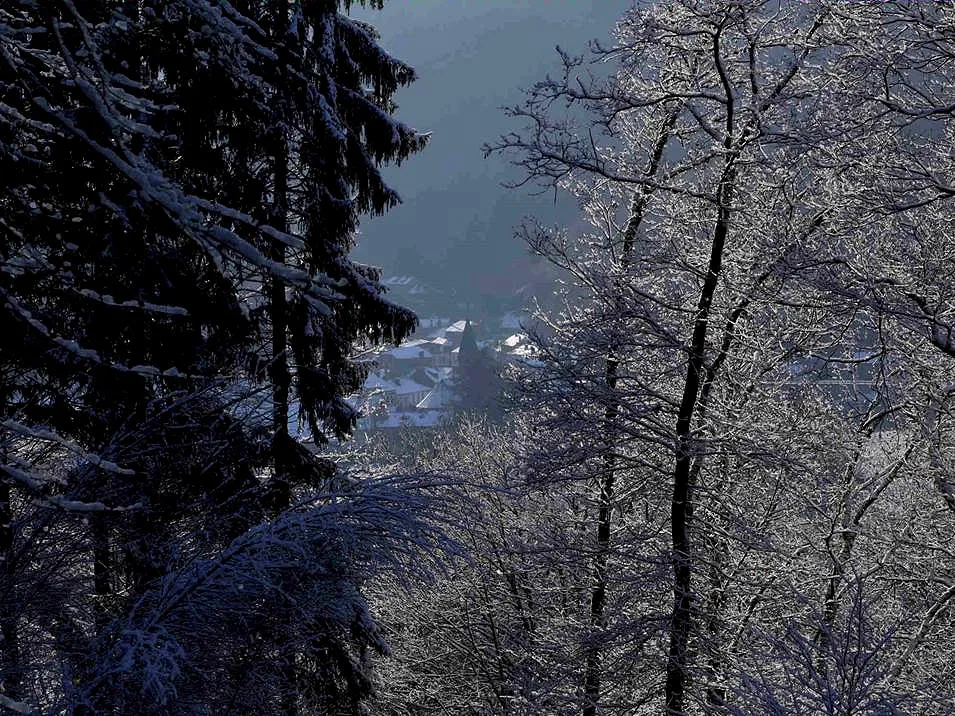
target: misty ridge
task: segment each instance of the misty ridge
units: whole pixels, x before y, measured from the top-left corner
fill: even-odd
[[[0,713],[45,715],[544,715],[955,714],[955,425],[952,372],[955,355],[955,16],[950,3],[749,0],[597,1],[3,0],[0,4]]]

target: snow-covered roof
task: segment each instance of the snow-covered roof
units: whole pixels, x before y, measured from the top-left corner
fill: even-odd
[[[426,358],[431,355],[429,351],[420,345],[414,345],[406,344],[389,350],[384,354],[396,360],[409,360]]]
[[[376,390],[393,391],[396,387],[395,383],[385,378],[379,373],[373,372],[368,375],[363,385],[363,390],[367,392]]]
[[[539,353],[535,347],[530,345],[519,345],[507,352],[510,355],[519,358],[534,358],[538,357]]]
[[[508,348],[515,348],[525,341],[527,338],[526,334],[518,333],[507,337],[503,342],[503,345]]]
[[[459,334],[463,333],[467,320],[460,320],[449,324],[432,332],[429,334],[432,339],[437,338],[443,338],[447,339],[452,338],[459,338]]]
[[[449,323],[451,319],[442,317],[433,316],[425,318],[419,318],[419,326],[422,328],[433,328],[444,325]]]
[[[420,402],[416,404],[416,409],[440,409],[447,403],[439,394],[435,388],[424,397]]]

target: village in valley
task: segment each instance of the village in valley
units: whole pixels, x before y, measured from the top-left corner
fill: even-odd
[[[361,392],[349,401],[361,412],[357,430],[364,433],[401,428],[432,428],[438,426],[459,410],[476,409],[484,412],[496,402],[500,388],[499,377],[509,364],[534,362],[533,350],[523,327],[528,318],[510,310],[500,317],[477,320],[432,316],[419,318],[419,326],[413,338],[397,346],[387,346],[369,350],[360,359],[372,365]],[[400,276],[387,278],[383,283],[413,295],[425,291],[413,278]]]

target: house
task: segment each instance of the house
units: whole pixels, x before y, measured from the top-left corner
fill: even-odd
[[[418,367],[432,364],[434,358],[428,340],[416,339],[377,354],[376,361],[381,367],[392,373],[404,374]]]
[[[444,410],[454,405],[457,399],[457,395],[451,388],[446,381],[439,381],[432,389],[416,406],[419,410]]]
[[[362,358],[376,366],[365,381],[361,395],[353,397],[352,402],[361,414],[359,426],[367,430],[374,430],[405,427],[433,427],[446,418],[461,402],[456,379],[460,378],[459,357],[463,351],[471,355],[488,355],[476,340],[474,326],[467,320],[451,322],[444,320],[441,327],[435,327],[426,337],[410,340],[396,347],[368,351]],[[503,350],[519,350],[527,336],[519,333],[504,341]],[[397,279],[394,285],[402,285]]]
[[[409,378],[398,378],[394,379],[395,389],[396,404],[399,410],[413,410],[417,405],[430,392],[428,387],[421,384]]]
[[[430,334],[430,339],[441,338],[448,339],[454,346],[458,346],[468,321],[464,320],[459,320],[443,328],[436,330]]]
[[[427,341],[427,346],[431,353],[433,360],[432,366],[453,366],[454,360],[452,353],[454,346],[451,340],[444,336],[439,336],[431,339]]]

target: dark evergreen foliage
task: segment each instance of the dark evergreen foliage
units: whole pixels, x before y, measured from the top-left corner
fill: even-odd
[[[493,358],[487,351],[480,348],[477,342],[475,329],[470,321],[466,321],[459,348],[458,369],[459,374],[455,382],[455,388],[458,394],[458,405],[461,410],[471,411],[498,419],[502,413],[502,391],[503,387],[498,368]]]
[[[161,617],[144,627],[142,613],[199,558],[209,559],[291,504],[293,490],[326,482],[335,467],[303,448],[261,408],[287,380],[315,443],[349,435],[357,416],[344,399],[363,382],[363,368],[350,358],[356,343],[398,341],[414,327],[414,315],[386,300],[377,271],[348,258],[360,214],[384,212],[399,201],[378,170],[383,161],[400,161],[423,146],[425,137],[391,119],[395,89],[414,80],[413,70],[382,52],[373,29],[339,14],[340,2],[219,2],[212,0],[13,0],[0,7],[0,416],[1,548],[6,569],[0,576],[1,671],[7,695],[55,710],[153,712],[123,693],[129,680],[155,696],[156,712],[183,712],[167,701],[187,681],[197,710],[202,709],[209,680],[222,675],[181,653],[185,632],[168,633]],[[307,570],[263,577],[259,601],[248,602],[241,623],[221,623],[255,645],[241,648],[224,639],[217,668],[265,677],[259,661],[289,651],[317,681],[282,695],[279,676],[259,689],[256,714],[318,702],[335,694],[353,706],[368,691],[360,660],[343,656],[377,643],[350,578],[349,556],[330,540],[320,554],[290,550],[287,565],[314,562]],[[44,581],[15,558],[39,524],[69,540],[56,567],[60,587],[28,611],[21,601]],[[339,615],[313,591],[348,592],[357,612]],[[267,476],[273,471],[288,483],[284,500],[273,501]],[[29,655],[16,647],[28,614],[34,647]],[[265,338],[278,326],[288,342],[280,356]],[[143,653],[167,650],[167,665],[137,663]]]

